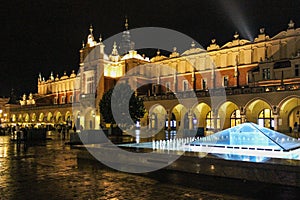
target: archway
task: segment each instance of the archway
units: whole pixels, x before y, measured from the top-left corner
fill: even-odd
[[[78,130],[80,127],[80,120],[81,116],[80,111],[76,111],[78,112],[74,112],[75,126]]]
[[[37,118],[35,113],[32,113],[31,116],[31,123],[32,123],[36,122],[36,118]]]
[[[48,112],[47,117],[47,122],[49,123],[53,123],[53,114],[50,112]]]
[[[270,116],[273,116],[272,108],[271,108],[270,104],[265,101],[260,99],[256,99],[248,104],[246,107],[246,115],[247,121],[253,122],[266,127],[269,128],[274,128],[274,118]]]
[[[11,122],[16,122],[17,118],[15,114],[12,114],[11,117]]]
[[[56,111],[54,115],[55,121],[57,123],[63,123],[63,120],[61,112],[57,111]]]
[[[23,115],[24,121],[24,122],[29,123],[30,121],[30,117],[28,113],[26,113]]]
[[[240,111],[237,105],[234,103],[230,101],[226,101],[228,102],[224,102],[220,107],[218,111],[218,113],[220,120],[220,125],[218,125],[219,127],[222,123],[223,125],[223,129],[226,129],[237,125],[241,123]]]
[[[201,103],[197,105],[193,110],[194,114],[195,113],[198,123],[198,127],[201,129],[205,130],[207,128],[206,117],[208,113],[209,112],[211,111],[211,107],[207,104],[205,103]]]
[[[182,125],[181,123],[184,123],[184,117],[186,113],[187,115],[187,109],[181,104],[179,104],[175,106],[172,110],[172,114],[174,119],[175,117],[176,127],[175,125],[176,129],[176,130],[185,128],[189,128],[184,126],[185,124]],[[174,125],[174,120],[173,123]]]
[[[44,113],[40,113],[39,116],[38,120],[39,122],[43,122],[44,120]]]
[[[165,109],[162,105],[157,104],[153,106],[152,106],[149,111],[149,128],[151,129],[160,130],[164,129],[165,125],[165,121],[167,117],[167,113]]]
[[[19,114],[18,117],[18,122],[23,122],[23,118],[22,114]]]
[[[92,109],[88,109],[86,113],[85,112],[84,120],[85,118],[84,123],[84,128],[88,130],[96,129],[95,128],[95,111]]]
[[[300,97],[296,96],[292,96],[285,98],[280,104],[279,106],[280,110],[280,117],[279,130],[286,133],[290,132],[294,129],[295,125],[299,125],[300,123]]]
[[[67,111],[65,115],[65,121],[69,127],[72,127],[73,122],[71,113],[69,112],[71,111]]]

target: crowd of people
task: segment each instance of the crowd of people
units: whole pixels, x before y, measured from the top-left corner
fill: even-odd
[[[66,124],[46,125],[41,124],[41,125],[26,124],[16,124],[14,125],[7,126],[5,127],[1,127],[0,132],[1,135],[7,135],[11,136],[11,139],[17,141],[26,141],[28,138],[28,134],[31,130],[35,129],[36,130],[50,131],[51,132],[55,135],[56,134],[64,140],[68,137],[69,137],[70,131],[72,132],[76,132],[84,130],[82,126],[81,125],[77,131],[77,129],[75,125],[71,126]]]

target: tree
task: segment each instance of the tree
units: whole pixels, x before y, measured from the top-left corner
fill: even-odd
[[[112,112],[111,106],[112,97],[114,98],[114,102],[113,103],[114,109],[118,111],[121,117],[118,121],[118,125],[126,126],[129,125],[129,119],[124,116],[122,118],[122,114],[129,112],[131,120],[135,123],[141,118],[143,117],[145,113],[145,109],[144,105],[143,100],[135,95],[133,90],[132,90],[128,84],[122,83],[123,84],[119,84],[117,88],[113,88],[104,93],[104,94],[99,104],[100,109],[100,113],[101,113],[104,120],[104,122],[114,124],[116,123]],[[130,99],[128,97],[131,93]],[[111,96],[114,95],[116,96]]]

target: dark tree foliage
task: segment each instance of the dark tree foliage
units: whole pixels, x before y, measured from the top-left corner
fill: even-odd
[[[142,99],[136,96],[135,96],[134,92],[130,87],[128,84],[122,83],[124,84],[120,84],[115,92],[113,92],[115,88],[110,89],[110,90],[105,93],[104,94],[99,104],[100,108],[100,111],[105,122],[108,123],[114,124],[116,123],[112,113],[111,104],[112,95],[116,95],[115,97],[116,101],[114,102],[114,106],[117,111],[118,111],[120,115],[129,111],[130,116],[132,121],[135,123],[141,118],[143,117],[145,113],[145,109],[144,104]],[[128,125],[129,120],[124,117],[122,119],[117,122],[121,123],[123,125]],[[128,99],[127,97],[131,94],[131,95],[130,99],[128,104]]]
[[[115,122],[113,118],[113,116],[111,108],[111,98],[113,90],[113,88],[104,93],[102,98],[99,104],[100,110],[100,112],[104,120],[104,122],[114,124]]]

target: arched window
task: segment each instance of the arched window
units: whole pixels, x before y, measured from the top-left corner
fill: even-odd
[[[231,115],[230,119],[230,123],[231,127],[237,126],[237,125],[241,124],[241,119],[240,110],[234,110]]]
[[[211,111],[209,111],[206,116],[206,127],[209,131],[209,129],[214,129],[215,127],[214,126],[214,119]],[[220,118],[218,114],[216,121],[217,119],[217,126],[216,128],[219,129],[220,129]]]
[[[268,128],[272,128],[270,129],[274,128],[274,119],[273,115],[272,110],[268,109],[264,109],[259,113],[258,120],[258,124],[261,126],[267,127]]]

